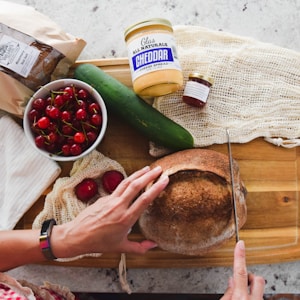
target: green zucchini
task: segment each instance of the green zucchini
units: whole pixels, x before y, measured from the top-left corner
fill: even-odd
[[[91,64],[81,64],[76,67],[74,73],[74,77],[87,83],[94,87],[102,97],[106,105],[108,110],[116,114],[135,128],[146,137],[157,144],[173,150],[181,150],[191,148],[194,146],[194,141],[192,135],[184,128],[161,113],[135,94],[133,90],[129,88],[99,68]]]

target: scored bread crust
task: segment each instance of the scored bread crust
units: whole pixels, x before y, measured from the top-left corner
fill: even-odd
[[[227,155],[212,150],[202,149],[188,149],[171,154],[159,159],[152,164],[151,169],[160,164],[163,170],[162,175],[167,174],[170,180],[168,185],[165,189],[142,214],[139,219],[139,224],[141,231],[146,238],[155,241],[160,248],[170,252],[188,255],[203,255],[214,250],[230,239],[235,234],[235,226],[232,199],[230,170],[229,159]],[[243,227],[247,217],[247,210],[245,198],[246,194],[246,189],[240,175],[238,163],[233,159],[233,172],[234,176],[236,204],[239,228]],[[150,188],[152,183],[147,186],[146,190]]]

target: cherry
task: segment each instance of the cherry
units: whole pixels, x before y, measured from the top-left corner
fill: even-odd
[[[82,99],[83,100],[87,99],[89,97],[88,92],[84,89],[80,89],[77,94],[78,98]]]
[[[91,117],[91,123],[96,126],[100,126],[102,123],[102,116],[99,114],[93,114]]]
[[[38,98],[34,100],[32,104],[32,107],[37,110],[39,111],[43,111],[45,108],[47,104],[45,100],[42,98]]]
[[[103,175],[101,180],[102,182],[103,187],[106,192],[111,193],[113,192],[124,178],[124,175],[120,172],[116,170],[109,170],[111,171],[106,171]]]
[[[56,133],[52,132],[51,131],[48,135],[47,139],[50,144],[54,144],[58,139],[58,135]]]
[[[32,122],[36,122],[36,120],[40,118],[41,115],[39,111],[35,109],[31,109],[29,112],[28,116],[30,121]]]
[[[35,137],[35,143],[37,147],[42,149],[42,147],[43,149],[45,145],[45,141],[46,141],[44,137],[41,135],[39,135]]]
[[[49,127],[50,123],[50,121],[48,117],[42,117],[38,120],[37,124],[39,128],[43,129],[47,129]]]
[[[45,109],[45,113],[48,117],[50,113],[50,109],[51,111],[52,107],[55,107],[51,104],[48,104]]]
[[[45,143],[45,148],[48,152],[53,153],[56,151],[56,145],[54,144],[47,143],[46,145]]]
[[[69,101],[74,99],[74,87],[68,86],[69,87],[65,87],[63,91],[63,98],[67,101]]]
[[[66,139],[66,143],[70,145],[70,146],[74,144],[74,140],[73,137],[67,137]]]
[[[48,130],[51,132],[57,132],[58,128],[57,129],[57,124],[53,122],[50,121],[50,123],[48,127]]]
[[[74,142],[77,143],[81,144],[85,142],[86,138],[83,132],[77,132],[75,133],[73,139],[74,137]]]
[[[94,102],[90,104],[88,108],[89,113],[92,114],[99,113],[100,111],[100,107],[98,103]]]
[[[70,125],[66,124],[64,125],[63,125],[61,130],[64,135],[72,135],[74,131],[72,127]]]
[[[56,107],[60,107],[64,105],[65,101],[62,95],[60,94],[58,95],[56,95],[54,99],[54,104]]]
[[[76,112],[76,119],[78,120],[82,120],[82,121],[86,120],[87,116],[87,113],[85,109],[80,108],[80,110],[79,108]]]
[[[90,143],[92,143],[97,139],[97,135],[96,133],[92,131],[88,131],[86,134],[87,138]]]
[[[69,156],[70,154],[70,145],[68,144],[64,144],[61,149],[64,156]]]
[[[75,117],[75,119],[73,119],[71,125],[75,130],[80,131],[82,127],[81,128],[82,124],[82,123],[79,119],[78,121]]]
[[[86,106],[87,106],[85,101],[81,100],[77,100],[76,103],[76,109],[80,109],[81,108],[85,110],[86,110]]]
[[[80,145],[75,143],[71,145],[70,149],[70,153],[74,156],[80,155],[82,153],[82,149]]]
[[[65,110],[61,112],[61,120],[63,121],[70,122],[72,118],[72,116],[70,112],[66,110]]]
[[[48,105],[52,105],[53,103],[53,99],[50,95],[48,98],[47,96],[46,103],[46,107]]]
[[[61,113],[59,109],[57,107],[53,106],[52,106],[48,112],[49,117],[53,119],[58,119],[60,117]]]
[[[84,202],[87,202],[93,198],[98,192],[98,188],[97,183],[94,179],[90,178],[86,178],[77,185],[76,185],[75,189],[75,193],[78,199]]]

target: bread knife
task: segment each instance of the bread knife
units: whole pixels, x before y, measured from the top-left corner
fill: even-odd
[[[238,220],[236,203],[235,190],[234,192],[235,186],[233,168],[233,161],[231,149],[231,144],[229,131],[230,130],[226,129],[227,138],[228,152],[229,161],[230,173],[231,182],[232,196],[232,202],[234,217],[235,226],[235,230],[236,242],[240,241],[239,240],[239,233]]]

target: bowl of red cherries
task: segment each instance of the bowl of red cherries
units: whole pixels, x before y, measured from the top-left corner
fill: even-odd
[[[74,161],[84,156],[89,153],[97,147],[103,138],[107,127],[107,112],[105,104],[100,94],[94,88],[82,81],[74,79],[59,79],[46,84],[36,91],[27,104],[24,112],[23,125],[25,133],[31,145],[45,156],[57,161]]]

